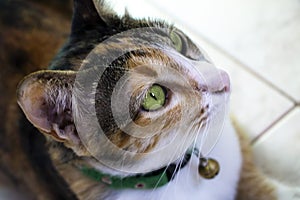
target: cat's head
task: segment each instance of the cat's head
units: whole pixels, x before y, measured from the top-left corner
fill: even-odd
[[[112,173],[117,173],[123,170],[129,172],[145,172],[154,170],[169,164],[182,156],[188,148],[194,145],[200,145],[196,141],[208,132],[208,123],[216,119],[221,123],[230,89],[229,78],[225,72],[217,69],[200,49],[181,31],[162,22],[145,20],[134,20],[127,14],[123,17],[119,17],[105,7],[102,1],[78,1],[74,4],[75,9],[70,39],[52,63],[49,70],[37,72],[29,75],[20,83],[17,94],[19,104],[30,122],[42,132],[53,140],[63,143],[88,163],[101,170]]]

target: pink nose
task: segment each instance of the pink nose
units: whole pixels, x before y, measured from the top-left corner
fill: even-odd
[[[220,83],[218,84],[220,84],[219,88],[221,88],[221,90],[226,92],[230,92],[231,88],[230,87],[230,79],[228,74],[226,74],[228,73],[222,70],[219,70]]]
[[[207,91],[211,93],[225,92],[229,93],[231,89],[230,86],[230,79],[227,73],[224,71],[215,67],[214,65],[210,63],[200,62],[194,62],[192,67],[191,70],[193,78],[197,81],[198,85],[198,89],[202,91]]]
[[[209,70],[201,73],[202,77],[200,83],[200,88],[205,91],[207,91],[211,93],[224,92],[230,92],[230,79],[228,75],[225,71],[218,69],[214,68],[214,69]]]

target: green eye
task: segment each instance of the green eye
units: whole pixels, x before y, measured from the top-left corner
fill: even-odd
[[[176,33],[174,31],[170,33],[170,38],[172,41],[174,45],[176,50],[179,52],[181,52],[183,48],[182,40],[180,36]]]
[[[165,89],[158,85],[153,85],[147,92],[147,93],[142,102],[142,108],[147,111],[153,111],[158,109],[164,106],[166,99]]]

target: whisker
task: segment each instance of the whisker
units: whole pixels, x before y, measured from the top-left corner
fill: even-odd
[[[178,178],[180,173],[180,169],[179,171],[176,170],[182,166],[183,160],[185,157],[185,152],[177,161],[178,163],[176,165],[175,171],[177,171],[176,177],[175,174],[172,174],[171,180],[172,178],[174,182],[173,184],[177,184],[178,180],[179,182]],[[162,196],[164,196],[165,193],[167,193],[169,187],[170,187],[169,183],[166,187],[166,188],[163,192]],[[185,137],[183,142],[181,143],[184,144],[185,144],[188,139],[188,137]],[[180,148],[177,148],[177,151],[174,152],[174,153],[176,156],[175,152],[177,153],[178,150],[179,152]],[[169,166],[171,163],[171,162],[167,165]],[[190,130],[187,131],[190,132]],[[174,177],[175,175],[175,179]]]
[[[154,188],[153,188],[151,193],[150,195],[151,197],[157,188],[158,186],[158,184],[161,180],[163,176],[163,174],[162,174],[159,180]],[[167,165],[168,168],[173,161],[171,160],[173,159],[170,159],[168,164]],[[166,185],[166,190],[165,188],[164,193],[167,192],[167,187],[168,189],[169,185],[170,184]],[[166,172],[167,167],[164,171],[165,174]],[[171,158],[175,157],[173,156],[175,155],[171,156]]]
[[[185,158],[185,153],[180,159],[179,163],[176,165],[176,169],[181,168],[183,161]],[[177,176],[175,177],[176,181],[175,179],[175,184],[177,184],[179,180],[178,177],[180,177],[181,170],[180,169],[177,173]],[[195,130],[193,130],[193,126],[187,131],[190,133],[191,133]],[[188,139],[188,137],[185,137],[185,139],[182,144],[185,144]],[[174,177],[174,174],[173,175]]]

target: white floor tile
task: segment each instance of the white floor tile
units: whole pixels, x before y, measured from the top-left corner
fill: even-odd
[[[154,4],[169,15],[188,26],[192,29],[201,34],[244,63],[290,96],[292,96],[296,101],[300,102],[300,69],[299,65],[300,61],[300,0],[279,0],[275,1],[269,0],[250,0],[246,1],[234,0],[212,0],[208,1],[202,0],[197,1],[193,0],[177,1],[166,0],[162,1],[158,0],[151,0]]]
[[[256,162],[263,172],[273,179],[288,187],[300,189],[300,162],[299,158],[300,152],[300,108],[296,108],[290,113],[279,123],[267,132],[254,146],[254,153]],[[299,197],[300,199],[300,192]]]

